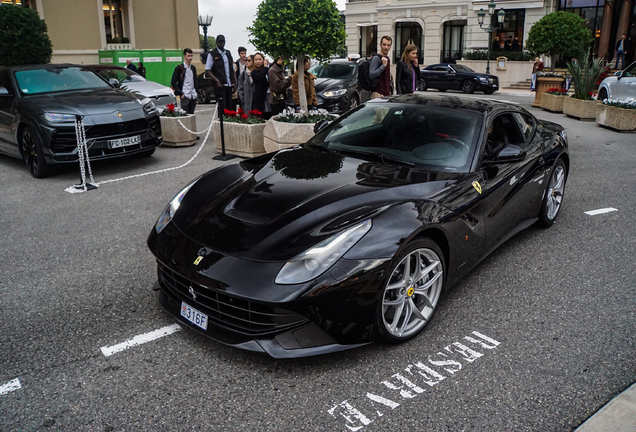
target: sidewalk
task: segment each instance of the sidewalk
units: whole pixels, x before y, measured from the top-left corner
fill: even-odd
[[[585,422],[574,431],[576,432],[636,432],[636,382],[609,402]]]

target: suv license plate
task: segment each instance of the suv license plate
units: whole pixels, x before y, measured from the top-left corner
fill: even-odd
[[[139,135],[131,137],[112,140],[107,140],[107,145],[109,149],[123,147],[136,144],[139,144],[141,141],[140,135]]]
[[[182,302],[181,309],[181,314],[184,318],[202,329],[207,330],[208,322],[208,316],[197,310],[193,308],[184,302]]]

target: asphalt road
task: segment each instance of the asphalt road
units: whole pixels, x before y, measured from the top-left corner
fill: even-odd
[[[194,177],[219,165],[210,140],[190,165],[181,169],[102,185],[98,190],[72,196],[63,190],[78,181],[74,168],[47,179],[32,179],[20,161],[0,155],[0,389],[0,430],[5,431],[299,431],[571,431],[614,396],[636,381],[636,220],[636,134],[621,134],[559,115],[531,109],[540,118],[556,121],[568,128],[572,163],[564,203],[557,223],[550,229],[529,228],[506,243],[444,296],[436,315],[423,333],[405,345],[393,346],[375,344],[341,353],[305,359],[283,361],[222,346],[186,329],[106,357],[99,348],[113,346],[177,322],[161,309],[151,288],[156,279],[156,265],[144,242],[167,201]],[[93,164],[96,182],[180,165],[192,157],[200,143],[188,148],[160,148],[153,157]],[[529,108],[532,98],[495,94]],[[609,207],[619,211],[591,216],[586,211]],[[199,118],[199,131],[210,116],[210,111]]]

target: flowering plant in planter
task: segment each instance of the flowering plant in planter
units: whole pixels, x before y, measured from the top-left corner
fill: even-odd
[[[605,99],[603,102],[604,105],[611,106],[618,108],[627,109],[632,109],[636,110],[636,100],[615,100]]]
[[[547,77],[564,78],[564,76],[562,73],[554,72],[547,72],[541,71],[536,73],[537,77]]]
[[[316,123],[322,120],[326,120],[331,121],[337,117],[328,113],[325,109],[310,110],[306,113],[302,110],[297,111],[288,107],[280,115],[273,117],[278,121],[292,123]]]
[[[262,117],[262,112],[255,110],[250,111],[246,114],[240,107],[237,111],[224,109],[223,121],[231,123],[254,124],[261,124],[266,122]]]
[[[547,90],[546,93],[553,95],[562,95],[562,96],[566,95],[568,90],[566,89],[561,89],[556,87],[552,87]]]
[[[169,117],[178,117],[187,116],[187,115],[186,111],[180,108],[176,107],[174,103],[170,103],[165,106],[165,108],[156,108],[159,112],[160,116]]]

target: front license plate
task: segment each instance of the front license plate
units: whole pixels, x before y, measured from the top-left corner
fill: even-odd
[[[182,302],[181,309],[181,315],[186,319],[197,326],[207,331],[208,321],[208,316],[197,310],[193,308],[184,302]]]
[[[107,145],[109,149],[123,147],[131,145],[138,144],[142,141],[140,135],[131,137],[112,140],[107,140]]]

